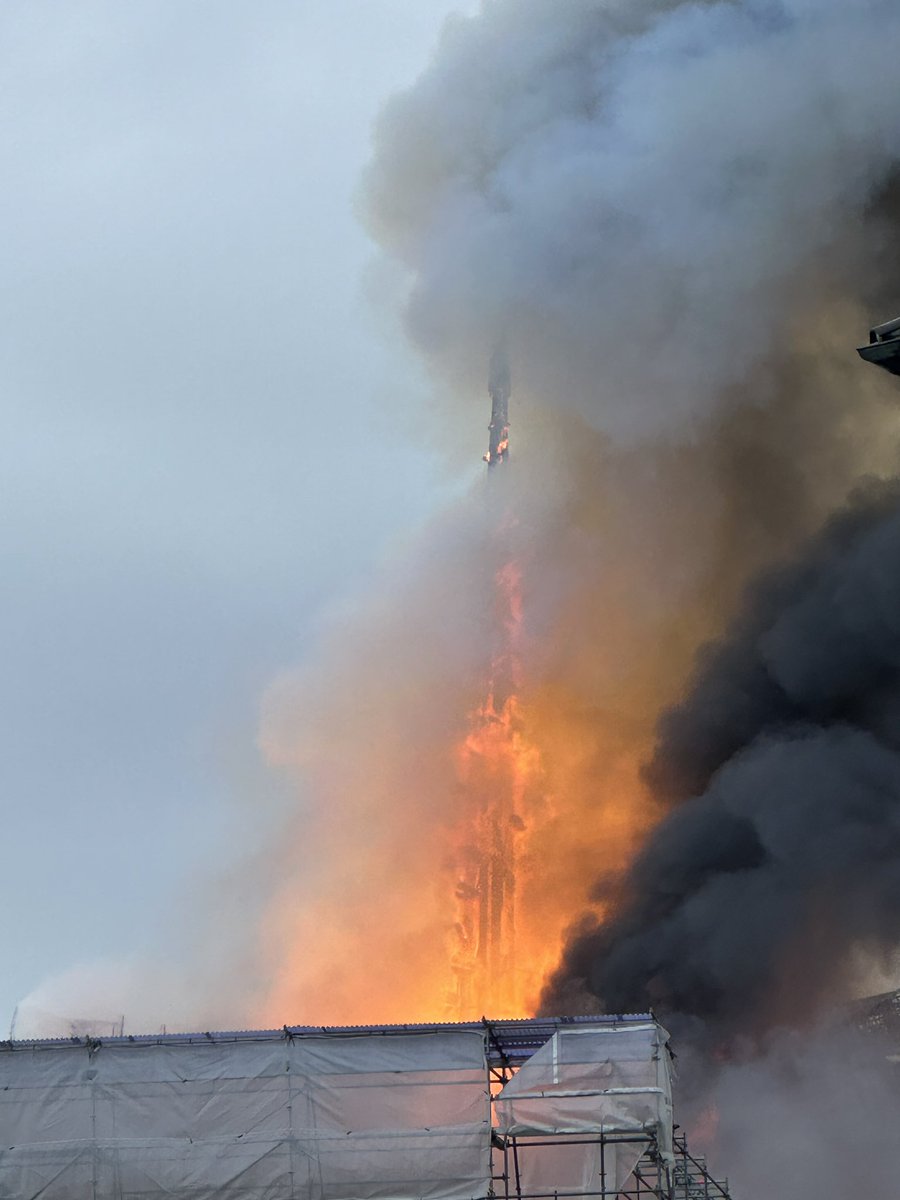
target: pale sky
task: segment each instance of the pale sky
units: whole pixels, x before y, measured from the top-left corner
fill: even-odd
[[[141,951],[197,885],[251,847],[280,786],[263,768],[255,744],[258,700],[273,676],[301,661],[324,614],[363,586],[382,554],[438,503],[448,482],[431,449],[418,447],[398,414],[427,396],[428,384],[391,320],[364,299],[362,282],[374,252],[353,213],[354,193],[369,151],[370,126],[384,99],[423,68],[446,14],[476,7],[462,0],[6,0],[0,9],[0,234],[2,249],[0,508],[0,752],[5,838],[0,890],[5,951],[0,983],[0,1037],[19,998],[75,963]]]

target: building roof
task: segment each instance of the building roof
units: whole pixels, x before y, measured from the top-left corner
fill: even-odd
[[[574,1025],[605,1025],[616,1027],[633,1025],[655,1020],[651,1013],[636,1014],[604,1014],[570,1017],[541,1017],[494,1020],[482,1017],[481,1021],[342,1026],[284,1026],[280,1029],[143,1034],[102,1037],[87,1035],[58,1038],[13,1040],[0,1041],[0,1054],[70,1046],[186,1045],[212,1042],[218,1044],[235,1042],[292,1040],[300,1038],[347,1038],[376,1035],[391,1036],[424,1034],[454,1030],[484,1031],[487,1039],[488,1059],[491,1065],[520,1065],[561,1028]]]

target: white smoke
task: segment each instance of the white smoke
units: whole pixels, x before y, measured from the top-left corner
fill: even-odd
[[[757,403],[767,398],[758,368],[790,347],[800,324],[818,320],[826,303],[876,283],[884,229],[866,213],[900,156],[900,78],[896,69],[900,8],[883,0],[725,0],[719,3],[663,3],[653,0],[485,0],[480,15],[451,24],[432,63],[414,87],[390,103],[380,123],[363,201],[373,233],[409,271],[408,326],[414,340],[451,379],[475,383],[497,331],[508,336],[518,392],[570,406],[619,439],[694,435],[710,414],[735,401],[730,391],[756,373]]]
[[[802,1033],[775,1032],[754,1060],[721,1068],[709,1097],[717,1126],[710,1148],[715,1173],[728,1174],[734,1195],[746,1198],[768,1194],[836,1200],[847,1195],[891,1195],[895,1188],[896,1166],[893,1147],[898,1103],[898,1070],[895,1045],[883,1033],[862,1034],[845,1027],[823,1025]]]

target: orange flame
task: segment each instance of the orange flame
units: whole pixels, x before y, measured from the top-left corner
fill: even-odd
[[[260,1019],[263,1023],[357,1023],[511,1016],[532,1013],[544,979],[557,962],[568,922],[584,910],[590,886],[602,869],[623,868],[651,821],[638,773],[647,744],[638,731],[602,720],[565,681],[528,678],[533,655],[526,631],[522,568],[511,560],[493,568],[495,650],[484,667],[485,691],[456,743],[429,743],[416,726],[397,728],[388,710],[382,735],[370,729],[371,711],[366,701],[367,745],[352,744],[335,715],[319,722],[319,731],[333,731],[334,746],[315,746],[326,766],[318,805],[285,843],[285,855],[306,843],[315,848],[305,891],[287,890],[268,912],[264,932],[278,973]],[[335,783],[333,767],[343,753],[355,774]]]
[[[517,890],[527,852],[534,797],[540,786],[540,752],[527,736],[516,691],[501,697],[497,693],[501,680],[511,689],[520,685],[521,663],[518,653],[523,631],[522,572],[513,561],[499,567],[494,578],[501,637],[500,648],[491,663],[489,691],[483,703],[471,714],[469,731],[456,750],[456,771],[460,786],[461,809],[459,823],[451,835],[455,911],[448,950],[452,982],[447,1015],[460,1020],[485,1012],[517,1014],[525,1010],[526,997],[537,981],[529,977],[529,965],[517,961]]]
[[[641,766],[652,753],[658,712],[679,699],[697,646],[715,636],[732,612],[745,577],[814,527],[857,476],[869,444],[857,446],[809,503],[762,535],[759,510],[730,489],[736,450],[746,441],[745,417],[710,444],[609,454],[603,438],[569,419],[561,440],[554,412],[530,414],[540,457],[527,457],[516,476],[493,471],[494,492],[519,512],[522,528],[494,527],[478,495],[429,525],[415,550],[300,674],[269,694],[261,738],[269,762],[294,772],[299,785],[292,818],[261,872],[278,881],[262,922],[264,1002],[252,1018],[264,1024],[417,1021],[533,1012],[541,983],[558,962],[567,927],[589,907],[600,915],[658,813],[641,780]],[[771,409],[776,431],[795,410]]]
[[[654,818],[640,778],[660,704],[676,692],[695,639],[682,607],[661,606],[657,617],[641,564],[653,559],[631,553],[632,523],[616,525],[594,490],[572,492],[572,511],[519,528],[508,518],[492,529],[465,511],[454,514],[448,530],[429,531],[415,575],[364,612],[351,636],[326,647],[320,666],[297,680],[297,693],[273,694],[262,736],[269,761],[296,771],[302,787],[294,825],[280,840],[280,861],[266,863],[267,872],[283,881],[263,920],[263,956],[271,964],[265,1004],[256,1019],[265,1023],[363,1023],[515,1015],[533,1013],[544,978],[557,964],[568,926],[590,906],[601,915],[605,901],[595,885],[626,867]],[[581,542],[603,528],[603,555],[585,556]]]

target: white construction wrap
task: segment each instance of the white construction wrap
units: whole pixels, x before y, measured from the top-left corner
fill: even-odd
[[[497,1093],[496,1068],[507,1061],[495,1028],[475,1026],[203,1036],[17,1043],[0,1046],[0,1200],[388,1200],[483,1200],[504,1174],[515,1170],[524,1195],[615,1196],[648,1149],[647,1170],[663,1172],[672,1155],[671,1081],[667,1036],[651,1019],[546,1022],[532,1052],[527,1038],[542,1022],[509,1022],[510,1047],[524,1036],[527,1049],[515,1058],[521,1065]],[[495,1074],[488,1071],[488,1034]]]
[[[0,1200],[147,1200],[165,1196],[181,1200],[473,1200],[487,1195],[490,1182],[490,1114],[484,1039],[476,1030],[400,1034],[193,1042],[110,1042],[92,1048],[83,1044],[23,1044],[0,1054]]]
[[[664,1162],[671,1161],[673,1130],[670,1058],[667,1033],[653,1021],[642,1024],[563,1026],[530,1058],[500,1092],[495,1102],[495,1119],[500,1133],[517,1137],[524,1191],[572,1194],[601,1190],[614,1193],[623,1187],[645,1149],[647,1134],[654,1138]],[[558,1146],[529,1145],[529,1139],[558,1138]],[[603,1135],[603,1143],[589,1137],[593,1135]]]

